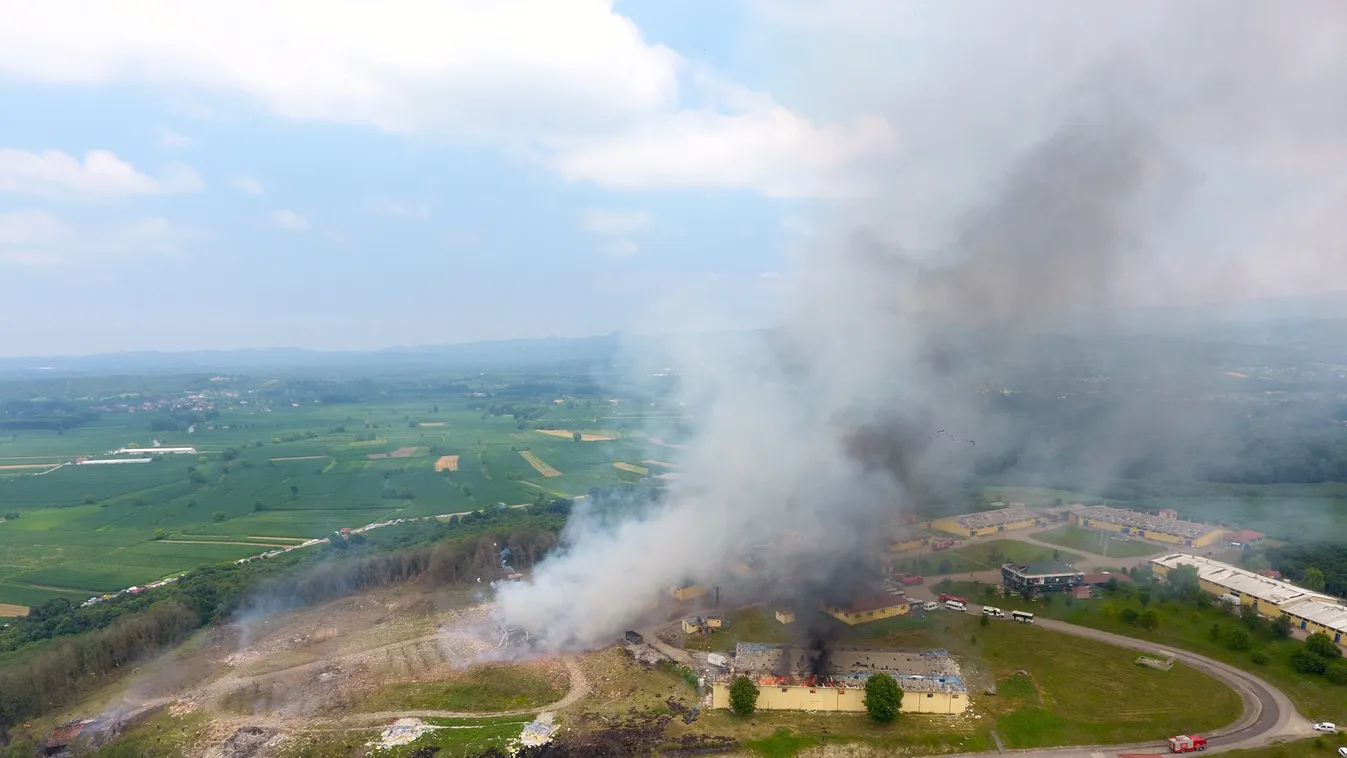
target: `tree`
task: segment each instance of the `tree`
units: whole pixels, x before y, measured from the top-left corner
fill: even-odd
[[[1243,628],[1237,627],[1223,634],[1226,646],[1231,650],[1238,652],[1246,651],[1251,649],[1253,644],[1253,638],[1249,631]]]
[[[750,716],[755,712],[759,689],[747,676],[739,675],[732,683],[730,687],[730,706],[733,713],[742,717]]]
[[[1219,624],[1213,623],[1209,630],[1208,636],[1213,641],[1219,641],[1221,637],[1221,628]]]
[[[1291,660],[1294,669],[1302,673],[1313,674],[1319,674],[1324,673],[1327,669],[1327,664],[1323,658],[1306,649],[1301,649],[1292,655]]]
[[[1325,672],[1325,676],[1328,681],[1337,685],[1347,685],[1347,663],[1338,662],[1329,666]]]
[[[1160,614],[1154,609],[1148,609],[1140,614],[1136,625],[1148,631],[1154,631],[1160,624]]]
[[[1112,577],[1106,582],[1105,586],[1107,591],[1111,594],[1116,593],[1119,585],[1118,581],[1116,577]]]
[[[299,489],[297,485],[292,484],[290,487],[290,490],[293,496],[298,496]]]
[[[1119,615],[1120,620],[1129,625],[1135,626],[1139,619],[1140,613],[1134,609],[1129,607],[1122,610]]]
[[[1143,590],[1138,593],[1138,599],[1143,608],[1147,607],[1151,600],[1151,595],[1149,591]]]
[[[1319,657],[1326,659],[1331,659],[1338,658],[1342,656],[1341,650],[1328,635],[1321,632],[1316,632],[1308,636],[1305,642],[1305,648]]]
[[[980,618],[979,622],[981,626],[985,628],[990,626],[990,620],[987,615],[983,614]]]
[[[1325,577],[1323,571],[1316,567],[1312,566],[1305,569],[1301,584],[1307,589],[1313,592],[1323,592],[1325,587]]]
[[[1279,615],[1272,623],[1271,628],[1274,636],[1279,639],[1286,639],[1290,637],[1292,632],[1292,623],[1290,617],[1285,615]]]
[[[157,541],[165,539],[168,535],[168,533],[165,529],[159,528],[161,529],[155,529],[153,533],[153,539]]]
[[[221,511],[215,511],[212,515],[213,522],[217,523],[221,522],[226,519],[226,514]]]
[[[903,695],[903,691],[893,677],[884,673],[870,675],[866,682],[865,687],[864,705],[872,720],[882,723],[888,723],[894,721],[900,712]]]
[[[1106,618],[1111,618],[1117,615],[1117,610],[1113,603],[1107,602],[1103,604],[1099,608],[1100,615]]]
[[[582,433],[577,431],[572,434],[572,438],[574,442],[582,442]]]

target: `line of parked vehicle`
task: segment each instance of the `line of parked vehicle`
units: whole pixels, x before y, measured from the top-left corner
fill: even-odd
[[[967,612],[968,599],[961,597],[943,593],[939,595],[939,599],[947,610],[959,612]],[[1012,620],[1023,623],[1034,623],[1034,614],[1026,611],[1012,610],[1009,615]],[[983,606],[982,611],[983,615],[994,618],[1006,618],[1007,614],[1002,609],[992,606]],[[923,605],[923,610],[930,611],[936,610],[941,606],[935,602],[928,602]]]

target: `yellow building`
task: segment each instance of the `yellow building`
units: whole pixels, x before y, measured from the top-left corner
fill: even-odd
[[[893,542],[890,546],[890,551],[895,552],[902,552],[919,549],[929,543],[928,537],[913,537],[906,537]]]
[[[1151,564],[1155,574],[1164,575],[1181,566],[1192,566],[1197,572],[1199,585],[1204,591],[1214,595],[1233,595],[1243,605],[1250,605],[1261,614],[1274,618],[1280,615],[1288,616],[1295,627],[1310,633],[1324,633],[1340,645],[1347,645],[1347,602],[1329,595],[1317,593],[1228,564],[1201,557],[1179,553],[1152,559]]]
[[[908,602],[904,597],[884,594],[860,599],[844,608],[837,606],[825,606],[823,610],[830,615],[849,625],[856,625],[907,614],[911,610]]]
[[[707,616],[704,620],[708,629],[721,629],[724,625],[724,621],[722,616]]]
[[[864,712],[864,689],[859,687],[824,687],[766,682],[760,682],[757,703],[757,710],[799,710],[833,712]],[[968,707],[968,695],[961,688],[899,677],[900,686],[904,689],[901,711],[907,713],[962,714]],[[712,684],[712,708],[729,708],[729,681]]]
[[[1031,510],[1019,504],[1013,504],[1008,507],[990,511],[936,519],[931,522],[931,529],[961,537],[969,538],[1032,527],[1040,523],[1039,517]]]
[[[782,624],[788,625],[795,621],[795,612],[791,606],[783,606],[775,610],[775,619]]]
[[[1071,523],[1080,527],[1127,535],[1166,543],[1191,547],[1206,547],[1218,541],[1225,530],[1218,527],[1170,518],[1164,518],[1135,511],[1100,505],[1088,507],[1072,512],[1069,517]]]
[[[685,633],[692,634],[696,634],[702,631],[704,624],[704,620],[699,617],[688,617],[681,620],[682,629]]]
[[[702,597],[708,594],[707,588],[703,585],[694,583],[687,585],[670,587],[669,592],[672,597],[680,602],[691,600]]]

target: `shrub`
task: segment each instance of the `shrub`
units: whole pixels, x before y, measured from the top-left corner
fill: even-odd
[[[1328,667],[1324,675],[1328,681],[1336,685],[1347,685],[1347,663],[1338,662]]]
[[[1247,651],[1251,649],[1253,644],[1253,638],[1249,631],[1243,628],[1235,628],[1224,634],[1226,646],[1231,650],[1238,652]]]
[[[1341,650],[1328,635],[1320,632],[1316,632],[1308,636],[1305,642],[1305,648],[1321,658],[1328,659],[1338,658],[1342,656]]]
[[[866,682],[865,689],[864,704],[872,720],[882,723],[892,722],[898,715],[900,711],[903,693],[895,679],[888,674],[880,673],[869,677]]]
[[[730,697],[730,705],[732,712],[739,716],[744,717],[752,715],[756,709],[756,702],[759,692],[758,687],[747,677],[742,675],[735,678],[730,687],[729,693]]]
[[[1307,649],[1303,649],[1294,653],[1291,659],[1292,665],[1298,672],[1310,674],[1320,674],[1326,671],[1327,665],[1324,659]]]
[[[1257,665],[1266,665],[1270,660],[1268,654],[1262,651],[1255,651],[1251,656],[1251,661]]]

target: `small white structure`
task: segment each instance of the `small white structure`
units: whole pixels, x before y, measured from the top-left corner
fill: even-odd
[[[707,663],[710,665],[722,668],[728,668],[728,659],[723,655],[716,653],[709,653],[707,657]]]
[[[111,454],[116,455],[144,455],[150,453],[158,455],[162,455],[185,454],[194,455],[198,453],[197,449],[193,447],[162,447],[156,446],[149,448],[122,448],[112,451]]]

